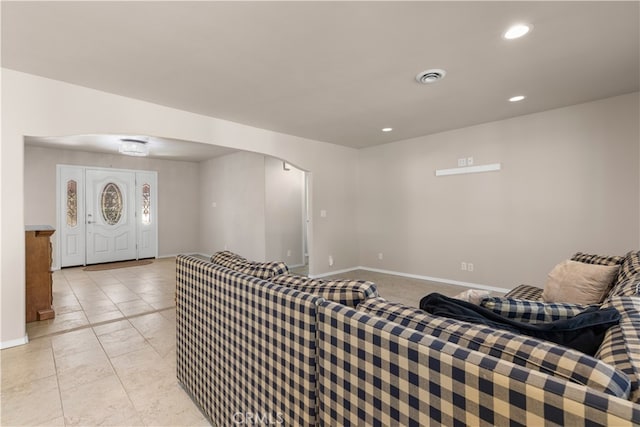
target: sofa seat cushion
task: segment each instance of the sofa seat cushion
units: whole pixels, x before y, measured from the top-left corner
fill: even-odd
[[[498,330],[482,325],[476,325],[443,317],[433,316],[417,308],[409,307],[399,303],[389,302],[381,298],[374,298],[365,301],[357,308],[366,312],[410,328],[485,354],[534,370],[554,376],[610,394],[624,398],[628,398],[630,387],[630,381],[626,374],[603,362],[578,351],[527,336],[517,335],[507,331]]]
[[[374,283],[368,281],[358,280],[328,280],[312,279],[308,277],[290,274],[283,274],[270,279],[271,282],[300,290],[325,298],[327,300],[340,303],[350,307],[355,307],[362,302],[369,298],[377,297],[378,295],[376,287]]]
[[[480,305],[499,315],[522,322],[533,323],[546,323],[571,318],[580,313],[592,307],[599,307],[599,305],[587,305],[564,303],[549,303],[537,301],[500,297],[488,297],[481,300]]]
[[[288,268],[286,264],[282,262],[265,262],[263,263],[250,261],[230,251],[220,251],[211,256],[211,262],[218,265],[246,274],[266,280],[273,278],[275,276],[288,273]]]
[[[542,295],[543,289],[538,287],[522,284],[521,284],[506,294],[505,298],[519,299],[523,300],[538,301],[542,301]]]
[[[602,305],[605,307],[613,307],[621,314],[620,324],[616,327],[611,328],[596,354],[597,357],[624,372],[628,375],[631,381],[631,400],[640,403],[640,298],[636,297],[613,297]]]

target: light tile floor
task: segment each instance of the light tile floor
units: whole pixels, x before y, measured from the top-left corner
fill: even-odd
[[[175,371],[175,258],[157,260],[145,266],[85,273],[82,268],[65,269],[54,273],[54,297],[55,319],[26,324],[30,342],[25,345],[0,351],[1,366],[0,425],[92,426],[97,425],[130,426],[186,426],[209,425],[207,420],[177,382]],[[367,279],[376,283],[381,296],[417,307],[421,297],[430,292],[438,292],[451,296],[466,289],[460,287],[359,270],[335,276],[339,278]]]
[[[2,371],[0,425],[5,426],[31,425],[74,426],[111,425],[116,426],[174,426],[211,425],[177,382],[175,371],[175,258],[155,260],[152,265],[87,273],[81,268],[66,269],[54,272],[54,297],[55,319],[27,324],[29,344],[0,351]]]

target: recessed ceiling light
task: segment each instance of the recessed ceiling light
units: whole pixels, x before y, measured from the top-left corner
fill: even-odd
[[[385,127],[387,128],[382,128],[382,131],[385,132],[391,132],[393,129],[390,127]]]
[[[525,24],[517,24],[512,26],[503,34],[503,38],[511,40],[512,39],[516,39],[521,37],[527,34],[531,30],[532,26]]]
[[[517,102],[521,101],[525,99],[525,96],[523,95],[519,95],[509,98],[510,103],[511,102]]]
[[[429,84],[433,83],[442,79],[446,76],[446,71],[442,69],[430,69],[419,73],[416,77],[416,80],[420,83],[425,84]]]

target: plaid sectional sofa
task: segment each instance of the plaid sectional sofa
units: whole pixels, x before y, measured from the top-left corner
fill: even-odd
[[[640,425],[640,405],[631,401],[634,390],[629,374],[639,367],[627,356],[626,365],[618,363],[628,351],[624,333],[638,320],[635,301],[627,314],[632,324],[610,334],[611,348],[594,358],[563,347],[442,318],[434,318],[424,312],[379,298],[373,283],[361,281],[321,281],[285,274],[276,266],[269,277],[261,278],[244,273],[247,262],[230,253],[213,255],[213,262],[182,255],[177,258],[177,374],[180,382],[216,426],[243,424],[308,426],[541,425]],[[609,302],[617,307],[630,303],[618,295]],[[566,313],[558,309],[547,314],[552,317]],[[638,340],[632,350],[640,353]]]
[[[640,404],[640,252],[632,251],[623,256],[606,256],[585,254],[578,251],[570,260],[593,264],[604,265],[620,265],[620,270],[601,306],[602,308],[615,307],[621,315],[620,323],[608,330],[603,342],[595,356],[626,374],[631,382],[630,400]],[[496,312],[510,316],[517,316],[518,311],[523,310],[518,306],[527,305],[540,307],[538,313],[544,310],[556,310],[549,320],[558,320],[586,307],[558,304],[546,304],[542,302],[542,295],[543,289],[527,285],[520,285],[496,302],[491,308]]]

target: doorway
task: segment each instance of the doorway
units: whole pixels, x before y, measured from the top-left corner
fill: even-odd
[[[79,166],[57,165],[57,217],[59,266],[65,267],[146,258],[153,258],[157,256],[157,172],[98,168]]]

